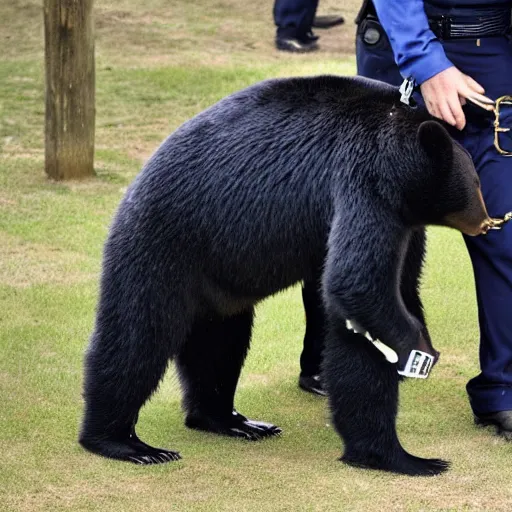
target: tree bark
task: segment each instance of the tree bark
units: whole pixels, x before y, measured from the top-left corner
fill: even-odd
[[[46,88],[45,167],[48,177],[57,180],[77,179],[94,175],[95,88],[94,42],[92,10],[93,0],[44,0]]]

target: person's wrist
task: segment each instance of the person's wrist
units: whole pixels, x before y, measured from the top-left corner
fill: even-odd
[[[406,64],[400,66],[400,70],[403,77],[411,77],[415,80],[416,84],[420,85],[434,76],[448,68],[454,67],[453,63],[447,58],[441,43],[437,42],[431,42],[428,46],[428,51],[427,51],[421,55],[408,59]]]

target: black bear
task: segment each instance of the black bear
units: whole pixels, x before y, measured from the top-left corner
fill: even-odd
[[[435,474],[447,469],[444,460],[415,458],[402,448],[395,429],[399,378],[395,364],[391,364],[364,337],[346,330],[346,319],[352,319],[397,352],[412,349],[422,340],[430,344],[417,288],[423,253],[425,224],[447,225],[473,235],[487,231],[490,222],[480,194],[479,182],[470,157],[426,111],[401,104],[396,88],[365,79],[324,76],[267,80],[229,96],[178,128],[158,149],[129,188],[116,213],[105,248],[97,319],[87,354],[84,390],[85,408],[80,441],[85,448],[103,456],[147,465],[180,458],[178,453],[148,446],[134,433],[139,410],[156,389],[171,359],[176,363],[183,390],[187,427],[254,440],[280,433],[278,426],[248,419],[234,410],[234,393],[250,341],[254,307],[262,299],[301,281],[311,283],[319,276],[327,323],[324,376],[336,429],[345,442],[344,461],[357,465],[409,474]]]

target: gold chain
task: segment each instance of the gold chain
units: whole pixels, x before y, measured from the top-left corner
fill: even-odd
[[[509,157],[512,156],[512,151],[505,150],[500,146],[499,141],[499,134],[502,133],[509,132],[511,128],[504,128],[500,126],[500,108],[501,104],[512,106],[512,96],[502,96],[496,100],[494,108],[495,117],[494,126],[494,145],[497,150],[501,155]]]
[[[491,220],[490,229],[501,229],[502,226],[509,221],[512,220],[512,211],[504,215],[503,218],[492,218]]]

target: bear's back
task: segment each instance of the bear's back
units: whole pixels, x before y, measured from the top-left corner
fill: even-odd
[[[294,132],[321,116],[324,122],[324,127],[316,125],[313,127],[319,132],[326,131],[332,122],[339,126],[345,120],[361,123],[360,115],[361,109],[367,110],[364,122],[367,126],[370,119],[380,120],[383,113],[388,111],[391,106],[397,103],[399,97],[397,88],[381,82],[361,77],[348,77],[329,75],[309,77],[297,77],[265,80],[228,96],[183,125],[186,130],[195,129],[204,122],[216,122],[219,126],[240,123],[254,128],[274,123],[281,122]],[[290,117],[299,115],[301,120],[295,129],[291,122]]]
[[[314,179],[318,181],[333,175],[333,166],[342,166],[356,144],[361,152],[369,153],[373,140],[389,121],[387,114],[400,100],[396,87],[361,77],[327,76],[272,79],[261,82],[228,96],[182,125],[166,139],[144,168],[141,173],[183,183],[183,174],[187,173],[189,182],[194,181],[196,186],[216,179],[225,181],[231,176],[259,182],[296,180],[304,182]]]
[[[129,190],[120,210],[120,217],[138,233],[164,232],[170,247],[178,248],[183,260],[194,258],[199,253],[215,275],[223,275],[221,268],[245,267],[249,260],[257,273],[264,275],[270,270],[259,266],[265,261],[261,254],[276,253],[272,271],[286,275],[289,262],[300,256],[303,268],[322,258],[334,210],[333,183],[347,177],[343,174],[352,171],[351,184],[368,188],[378,172],[368,159],[375,158],[377,140],[393,123],[388,116],[391,108],[401,108],[397,89],[371,80],[329,76],[292,78],[267,80],[230,95],[184,124],[168,137],[148,162]],[[226,255],[226,246],[231,244],[237,248],[231,261]],[[355,161],[360,162],[356,173],[351,167]],[[258,254],[254,254],[254,240],[258,240]]]
[[[306,77],[296,77],[265,80],[233,95],[233,97],[240,93],[249,92],[259,101],[266,101],[276,105],[280,104],[284,105],[307,106],[322,104],[328,104],[332,106],[342,105],[346,102],[359,102],[370,101],[382,104],[392,104],[397,98],[397,88],[388,84],[367,78],[356,76],[352,77],[329,75]]]

